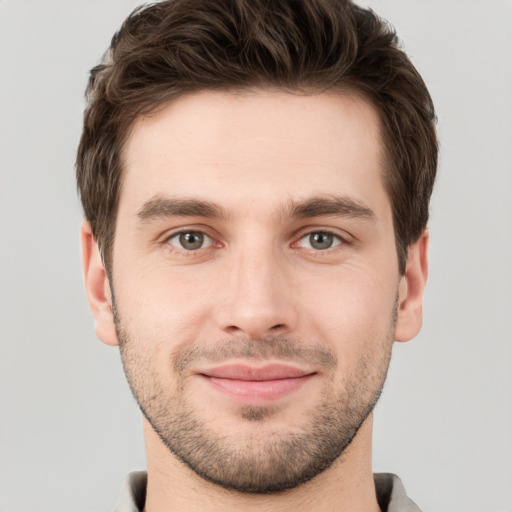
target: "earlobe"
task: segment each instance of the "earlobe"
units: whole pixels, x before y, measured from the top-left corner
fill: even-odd
[[[118,344],[112,306],[112,298],[108,276],[102,260],[96,240],[92,232],[90,224],[84,221],[81,230],[82,260],[85,286],[89,304],[95,320],[95,326],[96,334],[103,343],[114,346]]]
[[[422,317],[423,295],[428,273],[428,250],[429,234],[425,230],[418,240],[409,247],[406,269],[404,274],[401,278],[399,285],[397,319],[395,330],[395,340],[401,342],[408,341],[416,336],[421,329],[422,323]]]

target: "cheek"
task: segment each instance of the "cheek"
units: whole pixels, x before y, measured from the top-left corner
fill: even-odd
[[[395,306],[398,282],[381,274],[372,274],[370,269],[361,267],[357,271],[339,272],[324,280],[321,289],[314,283],[310,286],[306,286],[308,299],[303,301],[306,306],[304,312],[304,317],[309,318],[310,324],[307,328],[311,335],[319,336],[321,341],[329,342],[334,350],[344,352],[344,357],[351,353],[363,353],[371,349],[375,343],[389,338],[393,323],[393,312]]]
[[[170,268],[166,262],[143,266],[140,261],[135,261],[123,267],[129,271],[123,273],[119,267],[115,278],[116,286],[115,290],[119,316],[127,333],[141,345],[154,352],[158,352],[158,358],[168,360],[177,349],[201,337],[209,338],[212,334],[212,310],[218,294],[214,280],[215,275],[205,269],[201,273],[197,268],[192,272],[190,267]],[[137,268],[137,272],[132,272],[131,268]]]

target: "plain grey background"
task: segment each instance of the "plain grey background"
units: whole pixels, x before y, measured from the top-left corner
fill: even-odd
[[[122,20],[140,2],[131,0],[0,0],[0,218],[1,224],[0,309],[0,511],[5,512],[65,512],[109,511],[114,504],[122,477],[128,471],[145,467],[139,412],[125,383],[116,349],[102,345],[96,338],[82,286],[78,230],[82,219],[74,185],[74,157],[80,131],[83,95],[89,68],[96,64]],[[374,0],[368,3],[395,26],[406,48],[428,84],[438,110],[442,162],[432,205],[430,275],[426,294],[424,330],[413,342],[397,345],[384,395],[376,410],[374,460],[375,470],[399,473],[409,493],[425,512],[511,512],[512,506],[512,4],[510,0],[471,1],[463,0]]]

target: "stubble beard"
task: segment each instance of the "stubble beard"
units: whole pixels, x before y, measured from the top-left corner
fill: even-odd
[[[132,392],[142,412],[167,448],[189,468],[202,478],[227,489],[245,493],[275,493],[294,488],[322,473],[344,454],[362,425],[374,408],[382,391],[390,361],[396,310],[393,314],[388,339],[376,340],[371,352],[362,356],[350,375],[346,376],[338,389],[334,388],[337,362],[333,354],[322,346],[306,347],[297,340],[286,338],[269,338],[262,340],[228,340],[210,349],[195,342],[177,354],[169,365],[179,377],[193,362],[202,358],[211,361],[239,357],[260,361],[271,359],[316,362],[323,361],[326,372],[331,378],[326,379],[326,388],[321,399],[313,409],[304,411],[302,425],[293,425],[288,433],[271,426],[275,411],[272,406],[240,406],[238,412],[240,431],[235,434],[223,434],[218,426],[201,418],[201,411],[192,403],[180,378],[174,390],[165,389],[156,371],[156,363],[142,347],[124,331],[119,315],[115,314],[121,357],[125,373]],[[258,429],[246,428],[249,422],[253,428],[257,424]]]

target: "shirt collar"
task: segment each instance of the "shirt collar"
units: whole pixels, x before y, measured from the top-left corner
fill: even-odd
[[[375,473],[374,477],[377,499],[382,512],[421,512],[417,505],[406,495],[405,489],[401,481],[396,475],[388,473]],[[123,483],[119,500],[113,512],[142,512],[146,496],[147,473],[143,471],[129,473]]]

